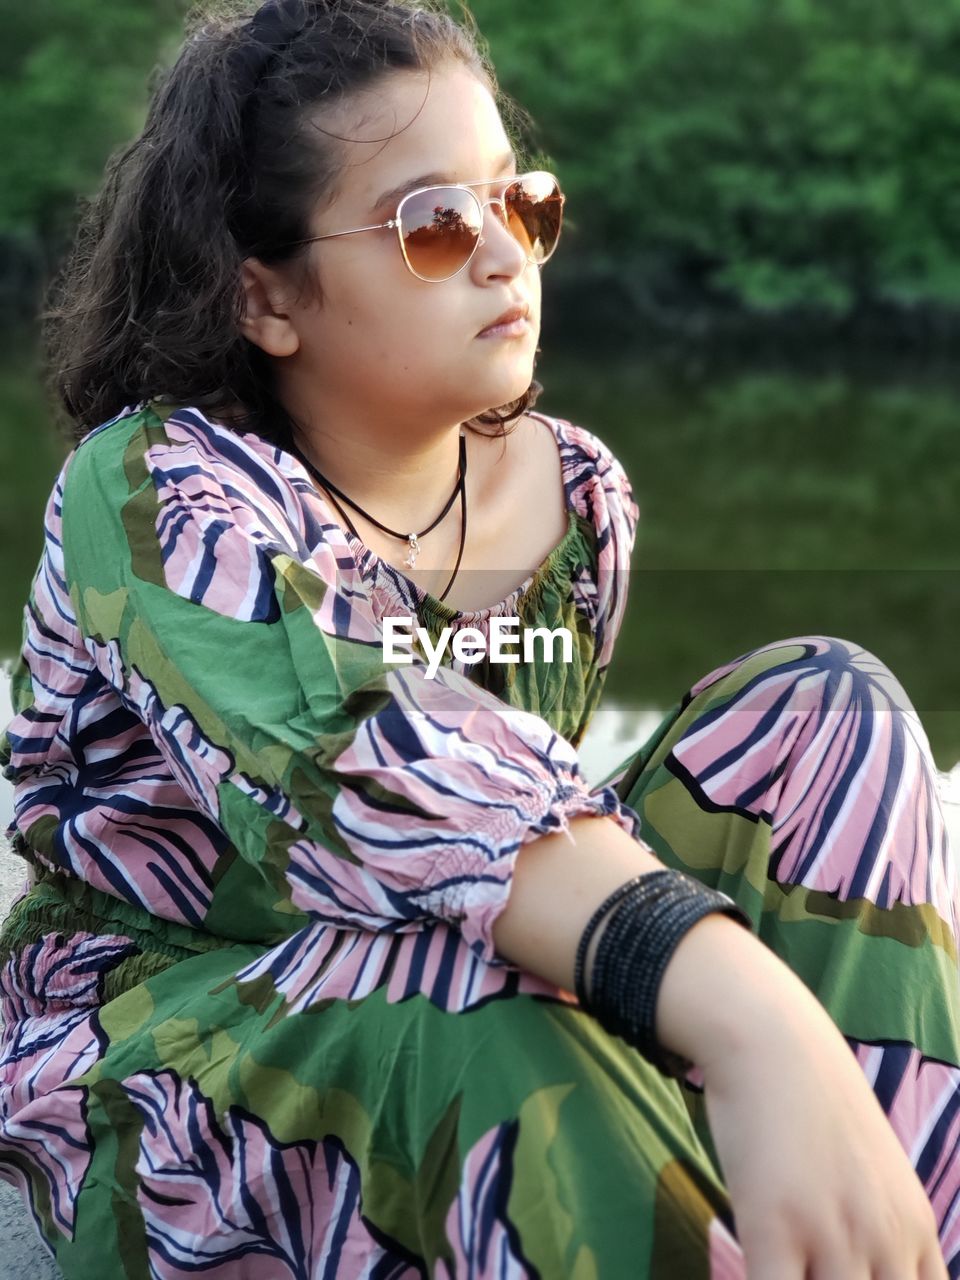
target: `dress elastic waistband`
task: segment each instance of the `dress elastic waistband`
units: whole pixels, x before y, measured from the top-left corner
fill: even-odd
[[[201,953],[232,945],[235,941],[157,917],[130,903],[126,903],[72,877],[46,870],[34,864],[36,881],[24,897],[15,902],[0,930],[0,956],[54,933],[74,934],[121,935],[130,939],[143,951],[173,962]]]

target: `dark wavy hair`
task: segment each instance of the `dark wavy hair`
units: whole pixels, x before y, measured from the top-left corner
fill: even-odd
[[[524,134],[531,120],[501,88],[467,6],[457,22],[434,0],[270,0],[256,11],[242,2],[195,5],[186,19],[186,39],[171,69],[158,72],[141,135],[111,154],[101,188],[91,201],[81,202],[76,240],[61,270],[51,283],[40,315],[42,376],[66,435],[77,439],[131,405],[159,395],[200,407],[238,431],[253,430],[283,448],[291,448],[295,424],[276,396],[270,359],[238,327],[246,304],[240,276],[243,258],[255,255],[268,264],[289,262],[303,291],[320,299],[320,284],[307,269],[306,246],[290,246],[310,234],[308,219],[316,205],[332,198],[339,172],[336,148],[317,124],[318,111],[396,69],[430,70],[454,58],[470,67],[493,94],[518,155],[525,156]],[[522,398],[471,418],[468,428],[498,437],[535,402],[543,387],[534,379]]]

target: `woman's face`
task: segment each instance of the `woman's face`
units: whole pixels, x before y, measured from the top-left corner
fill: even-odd
[[[492,208],[486,208],[482,244],[459,274],[438,284],[419,280],[405,266],[396,229],[374,230],[311,244],[306,251],[323,298],[319,305],[286,290],[278,308],[290,327],[276,363],[281,401],[315,425],[353,422],[382,430],[389,425],[419,434],[432,426],[455,423],[521,396],[530,384],[540,329],[540,274]],[[506,179],[517,172],[507,136],[491,93],[468,67],[452,61],[430,73],[392,71],[372,87],[315,117],[322,130],[343,137],[343,168],[334,199],[315,211],[308,234],[317,235],[385,222],[395,215],[399,196],[382,197],[400,187],[489,180],[490,186],[474,188],[482,202],[502,192]],[[527,328],[520,337],[477,337],[515,303],[530,308]]]

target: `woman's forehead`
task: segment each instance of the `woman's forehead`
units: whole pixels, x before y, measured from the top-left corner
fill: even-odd
[[[338,135],[343,167],[337,187],[340,199],[357,200],[373,208],[389,193],[396,193],[405,186],[420,185],[419,179],[461,181],[498,176],[512,156],[512,148],[493,96],[474,71],[460,63],[447,64],[428,73],[408,71],[391,72],[350,101],[339,104],[328,130]]]

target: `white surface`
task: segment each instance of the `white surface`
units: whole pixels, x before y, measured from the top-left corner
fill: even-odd
[[[17,1190],[4,1182],[0,1182],[0,1240],[2,1247],[0,1254],[0,1280],[62,1280],[61,1273],[51,1259]]]

